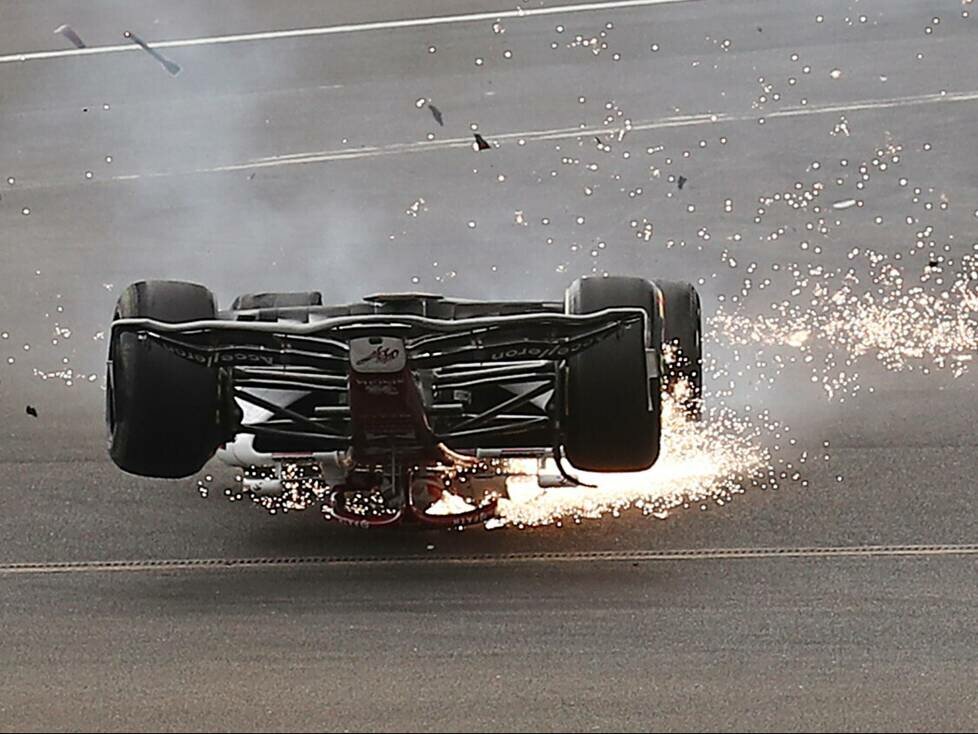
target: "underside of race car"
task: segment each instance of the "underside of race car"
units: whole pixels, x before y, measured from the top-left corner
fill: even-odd
[[[495,514],[495,498],[462,513],[430,514],[419,505],[420,495],[435,497],[456,479],[504,475],[512,459],[550,460],[565,483],[576,483],[574,469],[592,472],[638,471],[653,466],[659,454],[662,392],[670,390],[691,420],[702,415],[700,299],[691,285],[616,276],[576,279],[562,301],[489,302],[452,299],[421,293],[375,294],[355,304],[324,306],[319,292],[250,294],[237,298],[228,311],[218,311],[212,293],[201,285],[175,281],[141,281],[128,286],[118,301],[110,334],[106,410],[110,456],[121,469],[142,476],[177,478],[196,474],[213,455],[240,469],[246,490],[266,496],[305,494],[341,522],[366,527],[412,520],[431,525],[455,526],[485,521]]]

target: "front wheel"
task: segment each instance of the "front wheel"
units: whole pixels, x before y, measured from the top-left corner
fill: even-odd
[[[114,337],[109,352],[106,417],[108,427],[110,456],[121,469],[136,475],[165,478],[182,478],[199,471],[215,451],[221,439],[218,377],[216,369],[191,362],[172,353],[150,339],[126,331]],[[212,293],[201,285],[175,281],[144,281],[131,284],[119,297],[114,319],[145,318],[175,323],[216,318],[216,307]]]
[[[659,455],[661,398],[658,371],[650,375],[646,348],[652,346],[640,322],[623,329],[567,360],[562,421],[565,455],[572,465],[580,470],[602,472],[643,471],[654,464]],[[652,331],[660,327],[654,306],[655,286],[640,277],[579,278],[567,289],[565,311],[570,314],[586,314],[609,308],[636,307],[646,310]]]

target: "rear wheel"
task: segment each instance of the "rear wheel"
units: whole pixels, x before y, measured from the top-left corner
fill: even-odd
[[[109,433],[109,452],[114,462],[125,471],[138,475],[167,478],[186,477],[200,470],[211,456],[221,440],[218,378],[216,369],[197,364],[175,355],[150,339],[140,339],[136,333],[121,333],[110,343],[106,415]],[[119,297],[114,318],[145,318],[174,323],[216,318],[216,307],[212,293],[201,285],[175,281],[145,281],[131,284]]]
[[[670,394],[675,404],[690,419],[697,421],[702,420],[703,402],[703,389],[700,298],[692,284],[681,282],[656,281],[663,300],[663,310],[662,349],[665,367],[666,392]]]
[[[645,332],[640,323],[618,332],[567,360],[564,408],[562,422],[565,455],[572,465],[582,470],[604,472],[638,471],[649,468],[657,460],[659,452],[661,395],[658,375],[648,375]],[[639,278],[619,277],[577,279],[566,292],[566,308],[568,314],[584,314],[617,307],[641,307],[647,312],[653,330],[658,328],[658,318],[654,308],[655,288],[649,281]]]

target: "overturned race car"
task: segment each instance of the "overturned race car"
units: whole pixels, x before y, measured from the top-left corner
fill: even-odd
[[[528,460],[557,467],[553,483],[578,484],[574,472],[634,472],[652,467],[659,455],[662,393],[669,390],[690,420],[700,420],[702,407],[700,298],[690,284],[614,276],[578,278],[566,291],[564,301],[493,302],[451,299],[424,293],[377,294],[350,305],[324,306],[319,292],[250,294],[238,297],[229,310],[218,312],[213,294],[201,285],[176,281],[144,281],[131,284],[119,298],[112,324],[108,359],[106,416],[111,459],[124,471],[143,476],[177,479],[195,474],[214,456],[239,469],[244,490],[260,497],[304,497],[300,505],[320,504],[328,516],[358,527],[385,526],[406,520],[450,528],[483,522],[495,516],[498,494],[490,493],[460,512],[426,512],[453,483],[496,478]]]

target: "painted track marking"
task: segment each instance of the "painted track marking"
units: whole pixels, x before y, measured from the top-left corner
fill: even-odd
[[[435,564],[458,565],[488,565],[522,563],[579,562],[628,562],[730,560],[848,558],[859,557],[880,558],[950,556],[978,556],[978,544],[912,544],[903,545],[830,546],[661,550],[506,553],[500,554],[412,555],[368,556],[324,556],[180,559],[17,563],[0,564],[0,576],[61,573],[66,574],[89,573],[144,573],[153,571],[256,569],[317,566],[381,566]]]
[[[419,28],[473,22],[536,17],[598,11],[606,11],[694,2],[703,0],[606,0],[594,2],[528,9],[512,9],[463,14],[377,21],[303,28],[266,31],[154,42],[149,42],[152,49],[168,49],[265,41],[344,34],[359,32]],[[0,63],[8,63],[101,55],[143,50],[133,43],[115,45],[28,52],[0,55]]]

